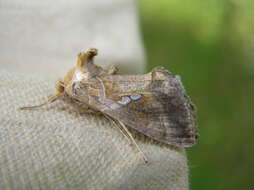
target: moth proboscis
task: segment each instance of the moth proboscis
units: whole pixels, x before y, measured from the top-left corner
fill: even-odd
[[[195,124],[195,111],[194,106],[186,93],[179,76],[175,76],[164,68],[160,67],[155,67],[150,73],[139,75],[123,75],[117,74],[117,67],[112,67],[107,70],[93,63],[94,58],[97,54],[97,49],[91,47],[88,51],[78,54],[76,65],[67,72],[64,77],[58,80],[55,85],[56,93],[45,103],[35,106],[23,107],[20,109],[30,109],[42,106],[55,101],[64,95],[87,106],[90,110],[103,113],[106,117],[118,122],[122,127],[125,137],[129,139],[138,149],[143,155],[144,160],[147,162],[147,158],[137,144],[131,134],[125,126],[126,125],[136,130],[153,139],[166,144],[181,147],[189,147],[194,145],[198,136]]]

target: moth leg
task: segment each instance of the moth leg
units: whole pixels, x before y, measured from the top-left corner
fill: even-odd
[[[118,70],[118,69],[115,65],[111,65],[107,70],[107,74],[112,75],[117,74]]]
[[[62,79],[58,79],[55,84],[55,87],[56,95],[61,94],[64,92],[65,88],[64,81]]]

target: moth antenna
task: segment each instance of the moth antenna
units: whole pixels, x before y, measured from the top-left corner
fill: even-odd
[[[48,101],[45,102],[38,105],[30,106],[21,107],[18,109],[23,110],[30,110],[36,108],[41,107],[48,104],[52,103],[61,97],[62,97],[62,94],[58,94],[60,95],[56,95],[49,97]]]
[[[123,135],[128,141],[130,144],[134,144],[138,150],[142,155],[143,160],[144,158],[145,163],[148,163],[148,160],[145,154],[142,150],[138,145],[133,137],[125,125],[126,124],[124,124],[120,121],[118,119],[118,122],[120,125],[121,126],[117,125],[116,121],[112,118],[105,114],[103,115],[108,119],[113,122],[113,123],[120,131]]]
[[[148,163],[148,160],[145,154],[142,150],[138,145],[132,135],[127,128],[124,123],[123,123],[119,120],[118,119],[119,124],[123,127],[124,130],[127,134],[131,140],[134,145],[135,145],[138,150],[142,155],[143,160],[144,158],[145,163]]]

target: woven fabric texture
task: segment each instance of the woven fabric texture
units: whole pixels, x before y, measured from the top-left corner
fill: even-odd
[[[45,81],[23,75],[6,72],[0,72],[0,103],[1,107],[0,126],[0,189],[22,190],[35,189],[41,189],[45,190],[56,189],[80,189],[84,190],[89,189],[123,190],[127,189],[148,190],[180,190],[187,189],[187,170],[185,154],[183,150],[161,145],[139,134],[132,131],[137,142],[149,158],[149,163],[145,164],[136,148],[130,145],[117,128],[110,121],[100,116],[91,115],[84,113],[70,102],[63,100],[35,110],[25,110],[21,111],[17,109],[18,107],[31,104],[37,104],[46,100],[45,95],[51,95],[53,90]]]
[[[54,81],[63,75],[75,62],[75,56],[79,51],[92,47],[99,48],[99,54],[94,61],[102,66],[117,64],[124,73],[140,73],[144,71],[145,62],[143,50],[139,35],[136,9],[133,0],[97,0],[89,1],[81,0],[71,1],[61,0],[55,1],[47,0],[41,1],[29,0],[25,1],[13,0],[0,0],[0,20],[1,24],[0,37],[0,137],[0,190],[129,190],[188,190],[188,172],[186,156],[184,150],[175,148],[157,143],[132,130],[131,131],[138,143],[149,159],[149,163],[145,164],[136,148],[129,144],[114,124],[104,117],[89,114],[65,99],[34,110],[19,111],[18,107],[37,104],[46,101],[48,96],[53,95],[54,91]]]

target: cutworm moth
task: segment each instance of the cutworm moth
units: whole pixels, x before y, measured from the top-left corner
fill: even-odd
[[[147,136],[160,142],[179,147],[190,147],[196,142],[197,136],[197,131],[195,125],[195,113],[194,106],[187,95],[179,77],[174,75],[162,67],[157,67],[147,74],[141,75],[119,75],[115,66],[107,70],[94,64],[93,60],[95,55],[97,55],[97,50],[91,47],[88,51],[78,54],[76,66],[69,70],[63,78],[57,81],[55,86],[56,92],[55,96],[51,97],[48,102],[52,102],[64,95],[80,103],[86,105],[89,109],[102,113],[106,116],[120,123],[129,138],[135,142],[125,125],[126,125],[142,133]],[[24,107],[21,109],[28,109],[44,105],[45,103],[37,106]]]

